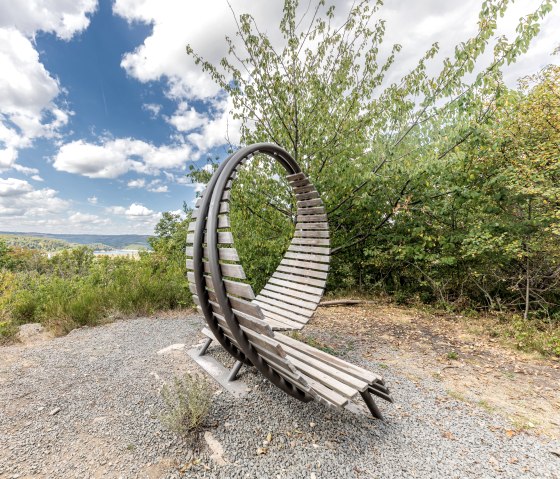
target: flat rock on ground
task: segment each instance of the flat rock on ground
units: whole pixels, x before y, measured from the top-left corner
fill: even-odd
[[[241,378],[253,389],[249,395],[237,400],[215,384],[212,411],[199,437],[180,439],[165,429],[160,422],[162,385],[187,371],[201,371],[184,350],[202,341],[200,316],[193,315],[171,318],[141,318],[73,331],[67,336],[37,343],[0,348],[0,478],[178,478],[182,477],[227,478],[497,478],[560,478],[560,442],[552,429],[521,425],[496,406],[482,404],[471,396],[485,384],[461,392],[451,389],[443,367],[451,361],[441,360],[437,337],[430,340],[433,346],[419,349],[408,344],[394,344],[395,333],[387,326],[385,335],[344,326],[343,317],[354,319],[360,308],[328,308],[308,325],[305,334],[348,359],[383,375],[395,398],[395,404],[378,401],[386,418],[384,422],[311,403],[302,404],[275,389],[251,369],[242,369]],[[479,375],[473,365],[460,357],[453,366],[474,384]],[[231,363],[215,345],[208,353]],[[558,409],[558,404],[550,407],[548,418]]]

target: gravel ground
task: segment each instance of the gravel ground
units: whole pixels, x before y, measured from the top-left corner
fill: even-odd
[[[379,402],[387,421],[375,421],[366,416],[295,401],[268,384],[251,370],[244,370],[241,377],[254,389],[246,398],[236,399],[217,387],[211,414],[203,437],[191,441],[180,440],[163,428],[158,418],[161,410],[160,390],[163,383],[187,370],[198,371],[198,366],[180,349],[161,354],[156,353],[173,343],[186,343],[187,347],[200,342],[200,318],[191,316],[181,319],[145,318],[118,322],[95,328],[81,328],[64,337],[25,346],[13,346],[0,348],[0,478],[85,478],[120,477],[124,478],[197,477],[242,478],[411,478],[560,478],[560,442],[543,439],[526,433],[506,434],[511,426],[503,419],[451,398],[437,381],[425,380],[419,384],[360,358],[355,351],[349,359],[382,374],[393,393],[395,404]],[[221,357],[216,347],[211,347],[210,353]]]

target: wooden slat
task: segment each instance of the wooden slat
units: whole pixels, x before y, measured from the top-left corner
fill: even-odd
[[[217,240],[219,244],[233,244],[233,236],[231,232],[218,232],[217,235]],[[207,238],[207,234],[205,234],[204,237],[203,242],[207,244],[208,243]],[[188,239],[188,235],[187,238],[187,242],[189,242]],[[194,241],[190,241],[191,243]]]
[[[199,208],[195,208],[191,213],[191,219],[196,219],[198,218],[200,213],[200,209]]]
[[[316,192],[316,190],[314,186],[310,184],[306,185],[292,187],[293,191],[296,195],[296,197],[300,194],[307,194],[312,192]]]
[[[258,296],[265,296],[274,299],[279,300],[283,302],[291,305],[298,306],[314,311],[317,307],[318,303],[314,302],[307,301],[290,295],[283,294],[263,288]]]
[[[233,313],[240,324],[255,331],[270,337],[274,336],[273,335],[272,330],[270,326],[265,319],[259,319],[235,309],[232,309]]]
[[[273,321],[280,323],[284,328],[293,329],[300,329],[307,323],[304,323],[287,318],[280,314],[269,311],[263,310],[263,314],[265,315],[265,321],[269,322]],[[272,325],[275,324],[271,322],[270,324]]]
[[[295,194],[296,198],[296,200],[301,201],[305,200],[312,199],[320,198],[319,194],[317,191],[313,190],[308,192],[302,193],[297,193]]]
[[[219,259],[225,261],[239,261],[239,257],[235,248],[218,248]],[[193,256],[193,247],[187,247],[185,251],[186,256],[191,257]],[[203,257],[208,258],[209,256],[207,248],[203,248]]]
[[[320,383],[309,377],[304,374],[300,373],[301,377],[306,380],[310,387],[314,391],[327,401],[330,404],[332,404],[338,407],[344,407],[348,403],[348,399],[326,387]]]
[[[294,237],[292,240],[292,244],[302,245],[321,246],[330,246],[330,240],[327,236],[327,238],[308,238]]]
[[[330,248],[326,247],[306,245],[291,244],[288,249],[288,251],[296,252],[300,252],[312,254],[330,255]]]
[[[327,215],[325,214],[314,214],[304,215],[298,214],[296,219],[298,224],[301,223],[307,223],[326,222],[327,220]]]
[[[243,269],[241,265],[230,264],[226,264],[220,263],[220,266],[223,277],[224,276],[241,279],[247,279]],[[210,267],[208,262],[203,261],[203,265],[204,273],[210,273]],[[193,270],[193,260],[187,260],[187,269]]]
[[[221,200],[224,201],[230,201],[231,199],[231,194],[230,190],[225,190],[222,195]]]
[[[225,215],[221,215],[219,216],[218,217],[218,228],[230,228],[230,223],[229,216]]]
[[[362,379],[357,378],[338,369],[331,366],[323,361],[319,360],[300,351],[288,345],[284,345],[284,349],[289,357],[293,357],[324,373],[329,375],[338,381],[358,390],[359,391],[365,391],[369,388],[369,383]]]
[[[189,289],[192,294],[198,296],[198,291],[195,284],[190,282],[188,282]]]
[[[279,307],[268,304],[264,302],[258,298],[253,302],[260,306],[263,310],[282,315],[283,316],[296,322],[303,323],[308,323],[308,318],[304,316],[296,314]]]
[[[296,230],[294,233],[294,237],[318,238],[329,238],[329,233],[328,229],[324,231],[320,230]]]
[[[323,206],[323,201],[319,198],[315,198],[315,199],[299,201],[297,203],[297,207],[299,208],[312,207],[319,206]]]
[[[195,208],[199,208],[202,202],[203,197],[201,196],[199,197],[198,197],[195,203]]]
[[[286,178],[288,182],[301,180],[302,179],[306,178],[306,177],[305,173],[301,172],[297,173],[291,174],[290,175],[286,175]]]
[[[337,357],[315,348],[311,346],[280,333],[276,333],[275,338],[282,343],[304,352],[308,355],[310,355],[346,373],[370,383],[380,380],[381,377],[365,369],[345,361]]]
[[[328,274],[327,272],[305,269],[297,267],[293,267],[280,264],[276,271],[286,273],[298,275],[304,278],[299,278],[299,282],[304,284],[308,284],[319,287],[324,287],[326,278]],[[315,280],[308,280],[312,278]]]
[[[225,279],[224,283],[228,294],[232,294],[236,296],[239,296],[246,299],[251,300],[255,299],[255,296],[251,286],[248,284],[229,280]]]
[[[220,203],[219,214],[228,213],[230,210],[229,202],[225,202],[221,201]]]
[[[282,300],[279,300],[260,294],[259,295],[256,300],[260,303],[264,303],[267,305],[276,307],[285,310],[298,316],[302,316],[305,318],[310,318],[313,314],[314,310],[306,307],[299,306],[286,302]],[[304,318],[300,321],[306,321]]]
[[[211,306],[215,314],[216,313],[222,315],[223,315],[223,310],[222,312],[221,308],[217,302],[215,301],[210,300],[209,303]]]
[[[304,179],[293,181],[291,181],[289,182],[292,187],[295,188],[305,187],[309,185],[312,186],[313,186],[309,180],[310,179],[305,178]]]
[[[325,263],[329,263],[330,259],[330,255],[308,254],[304,253],[294,252],[288,250],[285,254],[285,259],[294,259],[309,262]]]
[[[222,274],[225,276],[241,279],[247,279],[243,269],[241,265],[229,264],[220,264]],[[204,263],[207,264],[209,263]]]
[[[315,215],[319,214],[321,215],[326,214],[323,206],[318,206],[320,207],[314,207],[298,208],[297,210],[297,214],[300,215]]]
[[[280,293],[284,295],[291,296],[305,300],[318,305],[322,297],[321,295],[314,295],[303,292],[298,289],[292,289],[279,286],[272,284],[266,284],[261,293],[266,290],[275,292]],[[295,284],[294,287],[298,287]]]
[[[297,259],[284,258],[280,264],[288,266],[293,266],[299,268],[312,270],[316,270],[325,272],[329,270],[329,265],[322,262],[321,263],[305,261]],[[297,274],[301,274],[303,275],[308,273],[303,271]]]
[[[358,392],[357,390],[341,382],[329,375],[307,364],[292,356],[288,356],[291,363],[304,374],[317,381],[332,390],[340,394],[349,398],[353,398]]]
[[[238,298],[228,295],[228,297],[231,307],[236,310],[254,317],[260,319],[264,319],[263,313],[257,304],[253,302],[249,302],[242,299]]]
[[[197,222],[195,221],[193,221],[189,223],[187,231],[190,232],[194,232],[196,225]]]
[[[314,222],[315,223],[299,222],[299,219],[298,222],[295,226],[296,231],[299,230],[327,230],[328,232],[328,223],[324,222],[318,222],[320,223]]]
[[[322,294],[324,289],[323,287],[309,286],[305,284],[294,284],[297,282],[293,280],[293,276],[278,272],[275,272],[271,278],[270,277],[269,283],[275,284],[298,290],[298,289],[312,294]]]

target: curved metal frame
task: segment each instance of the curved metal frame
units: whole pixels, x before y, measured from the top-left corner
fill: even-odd
[[[209,183],[199,208],[199,215],[195,229],[193,257],[195,278],[197,290],[203,292],[204,296],[200,298],[200,305],[208,325],[222,346],[237,359],[246,363],[254,365],[268,380],[288,394],[304,402],[312,401],[313,397],[287,381],[269,366],[250,343],[246,335],[242,330],[234,314],[226,292],[219,260],[218,243],[218,219],[221,199],[227,184],[239,164],[256,153],[263,153],[280,162],[289,174],[300,173],[301,169],[292,157],[286,151],[274,144],[262,143],[243,148],[228,157],[220,166]],[[207,239],[208,257],[212,282],[216,296],[224,317],[239,347],[234,346],[223,333],[213,316],[211,308],[208,303],[208,294],[205,287],[203,272],[203,241],[205,228],[207,232]]]

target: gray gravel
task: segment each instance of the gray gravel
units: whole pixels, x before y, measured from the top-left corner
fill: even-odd
[[[236,400],[217,386],[212,411],[206,429],[223,449],[222,458],[215,457],[202,438],[195,442],[181,440],[165,430],[158,419],[161,408],[160,388],[164,382],[186,371],[198,368],[183,351],[156,352],[174,343],[185,343],[189,346],[200,342],[200,318],[192,316],[182,319],[138,319],[118,322],[101,327],[79,329],[64,337],[23,347],[13,346],[0,348],[0,478],[33,477],[65,478],[136,477],[317,478],[560,478],[560,458],[551,452],[560,450],[560,441],[548,441],[524,433],[509,437],[503,432],[510,427],[503,419],[452,399],[437,381],[426,380],[419,385],[386,369],[380,370],[393,392],[396,404],[380,403],[387,419],[384,423],[367,417],[295,401],[271,386],[250,370],[244,370],[241,377],[254,389],[248,397]],[[355,361],[376,371],[376,365],[353,357]],[[221,357],[216,346],[209,352]],[[269,444],[263,443],[269,434],[273,438]]]

